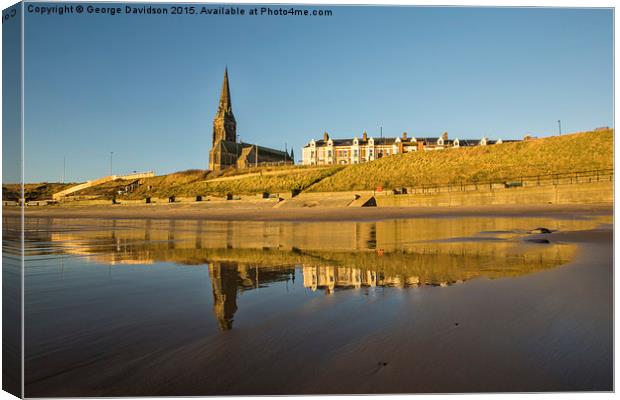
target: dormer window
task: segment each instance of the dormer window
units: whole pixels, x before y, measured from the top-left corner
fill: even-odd
[[[443,138],[439,138],[437,141],[438,146],[439,145],[443,145],[444,143],[444,142]]]
[[[333,146],[333,140],[330,138],[327,143],[329,146]]]

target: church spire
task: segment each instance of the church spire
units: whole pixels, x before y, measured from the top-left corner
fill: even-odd
[[[232,106],[229,85],[228,72],[226,66],[225,71],[224,78],[221,91],[219,107],[218,108],[218,114],[222,113],[232,113]]]
[[[218,109],[213,122],[213,147],[215,147],[216,143],[221,140],[232,142],[236,142],[236,122],[232,110],[232,105],[230,93],[229,82],[227,67],[226,66],[225,70]]]

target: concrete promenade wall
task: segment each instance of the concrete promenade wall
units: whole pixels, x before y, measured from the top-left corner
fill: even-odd
[[[106,176],[101,178],[76,185],[62,191],[56,193],[52,196],[54,200],[58,200],[63,197],[69,194],[88,188],[111,181],[116,179],[115,175]]]
[[[129,180],[134,179],[146,178],[155,176],[154,171],[149,171],[147,172],[137,173],[119,176],[115,175],[111,175],[100,178],[76,185],[54,194],[52,196],[54,200],[59,200],[63,197],[75,192],[95,186],[112,181],[119,179]]]
[[[508,204],[578,204],[613,203],[613,181],[591,183],[525,187],[505,188],[484,191],[450,192],[381,196],[376,196],[377,207],[423,207],[456,206],[499,205]]]
[[[323,207],[327,208],[340,207],[346,207],[354,201],[360,196],[369,194],[372,195],[373,191],[352,191],[350,192],[310,192],[302,193],[295,197],[289,199],[277,205],[277,208],[290,208]]]
[[[261,194],[235,197],[235,200],[227,200],[223,197],[203,196],[202,201],[197,202],[195,197],[176,197],[174,203],[170,203],[168,198],[151,198],[151,204],[201,204],[208,207],[250,207],[303,208],[310,207],[323,208],[346,207],[360,207],[369,199],[374,197],[377,207],[417,207],[462,206],[550,204],[576,204],[613,203],[613,181],[539,186],[526,186],[522,187],[486,189],[478,191],[467,191],[437,192],[396,195],[389,191],[380,192],[366,191],[334,192],[317,192],[303,193],[293,198],[287,196],[280,201],[276,198],[263,199]],[[111,200],[86,199],[64,203],[71,206],[112,204]],[[146,199],[128,200],[116,198],[117,203],[123,205],[146,205]]]
[[[214,206],[221,205],[227,207],[231,204],[262,204],[269,203],[273,205],[277,203],[279,199],[275,198],[263,199],[261,195],[251,195],[249,196],[241,196],[233,200],[228,200],[222,197],[206,196],[202,196],[202,201],[197,201],[196,196],[175,196],[174,202],[170,202],[169,198],[150,197],[150,204],[200,204]],[[139,205],[146,204],[146,198],[133,200],[123,199],[116,198],[117,204],[126,205]],[[81,204],[85,204],[85,202],[80,202]],[[107,202],[111,204],[111,200]]]

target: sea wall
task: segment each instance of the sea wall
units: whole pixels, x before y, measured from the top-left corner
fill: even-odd
[[[462,191],[393,195],[375,196],[378,207],[427,207],[450,206],[471,206],[517,204],[580,204],[613,203],[613,181],[576,184],[503,188],[481,191]]]
[[[314,192],[302,193],[295,197],[291,198],[287,198],[282,202],[275,206],[278,208],[314,208],[312,207],[324,208],[347,207],[361,196],[370,194],[372,196],[373,191],[358,191],[356,192]]]

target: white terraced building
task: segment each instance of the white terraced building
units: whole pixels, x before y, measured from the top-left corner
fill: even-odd
[[[449,139],[446,131],[439,137],[409,137],[405,131],[400,137],[382,138],[368,137],[365,131],[361,138],[355,137],[351,139],[332,139],[326,131],[322,140],[313,139],[302,148],[303,159],[303,165],[350,164],[356,164],[370,161],[387,156],[415,151],[429,151],[470,146],[482,146],[502,143],[502,140],[490,140],[485,137],[479,140],[463,139]],[[508,140],[512,142],[517,140]]]

